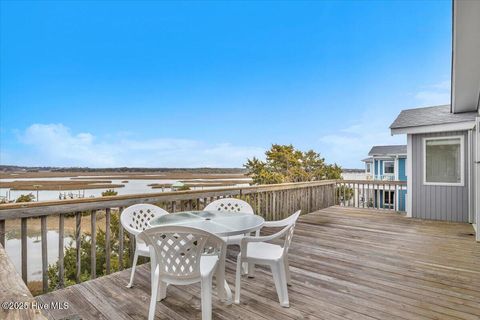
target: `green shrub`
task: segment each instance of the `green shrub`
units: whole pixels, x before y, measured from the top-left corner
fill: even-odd
[[[110,240],[110,246],[111,250],[110,254],[111,268],[110,272],[114,272],[119,271],[119,218],[119,214],[112,214],[110,229],[111,233]],[[86,233],[81,235],[80,258],[81,256],[81,272],[80,281],[85,281],[91,278],[91,234]],[[74,246],[75,241],[71,241],[65,250],[64,257],[64,274],[65,286],[76,284],[76,249]],[[106,234],[105,230],[97,229],[96,240],[96,276],[99,277],[106,274]],[[58,262],[48,266],[49,290],[53,290],[57,287],[59,282],[58,275]],[[130,237],[125,237],[124,242],[123,264],[124,268],[130,265]],[[139,259],[139,263],[147,261],[147,258]]]
[[[118,192],[112,189],[109,189],[101,193],[103,197],[104,196],[115,196],[119,193]]]
[[[33,202],[31,201],[35,200],[35,196],[31,193],[26,195],[23,194],[19,196],[16,200],[17,203],[26,202]]]

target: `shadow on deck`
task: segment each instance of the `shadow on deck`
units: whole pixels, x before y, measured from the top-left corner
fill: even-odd
[[[467,224],[427,221],[406,218],[400,215],[375,211],[340,207],[332,207],[301,217],[296,229],[289,257],[293,285],[289,288],[290,308],[283,308],[279,305],[270,270],[257,268],[256,279],[242,278],[242,300],[240,305],[225,305],[213,296],[213,319],[351,319],[480,319],[480,243],[476,243],[473,234],[473,228]],[[44,312],[50,319],[147,319],[150,294],[149,264],[138,267],[134,288],[126,289],[130,269],[107,276],[36,297],[39,302],[69,302],[68,310],[49,310]],[[156,319],[201,319],[199,285],[169,287],[167,297],[164,301],[157,303]],[[233,291],[236,250],[229,250],[227,265],[227,279]]]

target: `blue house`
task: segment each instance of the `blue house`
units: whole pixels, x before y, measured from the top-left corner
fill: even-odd
[[[387,181],[407,181],[406,171],[407,145],[389,145],[387,146],[373,146],[369,153],[369,157],[362,160],[365,164],[365,169],[366,179],[376,182]],[[364,195],[364,200],[372,207],[388,208],[393,209],[396,202],[398,204],[397,211],[405,211],[406,207],[406,198],[407,190],[402,189],[398,190],[392,190],[381,184],[374,183],[374,188]]]

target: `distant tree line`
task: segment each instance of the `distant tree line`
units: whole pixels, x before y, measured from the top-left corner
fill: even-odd
[[[73,167],[31,167],[8,165],[0,165],[0,171],[8,172],[11,171],[25,171],[34,172],[39,171],[62,172],[120,172],[124,173],[131,172],[163,172],[194,173],[217,174],[226,173],[244,173],[247,171],[242,168],[211,168],[207,167],[191,168],[132,168],[128,167],[106,168]]]

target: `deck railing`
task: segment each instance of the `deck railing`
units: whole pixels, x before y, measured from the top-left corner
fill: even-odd
[[[74,242],[76,251],[75,260],[75,283],[82,282],[82,262],[87,257],[90,261],[90,278],[95,279],[96,275],[98,245],[96,241],[99,228],[97,228],[97,215],[105,215],[105,228],[104,233],[105,247],[104,251],[105,257],[105,274],[112,273],[112,241],[115,241],[117,269],[121,270],[131,265],[135,245],[133,237],[125,232],[120,224],[119,216],[125,207],[139,203],[153,203],[172,213],[185,210],[201,210],[210,202],[220,198],[233,197],[243,199],[252,205],[256,214],[263,216],[267,220],[278,220],[286,217],[297,210],[307,213],[335,205],[335,192],[336,180],[323,181],[302,183],[292,183],[206,190],[167,192],[151,194],[112,196],[105,197],[28,203],[21,203],[0,205],[0,244],[5,247],[5,220],[14,219],[20,219],[21,256],[21,275],[24,282],[28,283],[28,262],[27,239],[28,223],[29,219],[40,219],[41,238],[42,284],[42,292],[47,292],[49,288],[47,231],[47,218],[58,219],[58,284],[55,288],[63,288],[65,284],[65,263],[64,258],[65,218],[74,216],[75,222]],[[91,244],[89,256],[82,255],[82,219],[90,220],[90,229],[89,240]],[[113,227],[118,227],[118,232],[112,233]],[[113,226],[113,219],[119,225]],[[128,263],[123,262],[128,259]]]
[[[372,208],[381,210],[400,211],[405,211],[406,203],[407,181],[369,180],[338,180],[336,184],[335,201],[336,205],[361,208]]]

